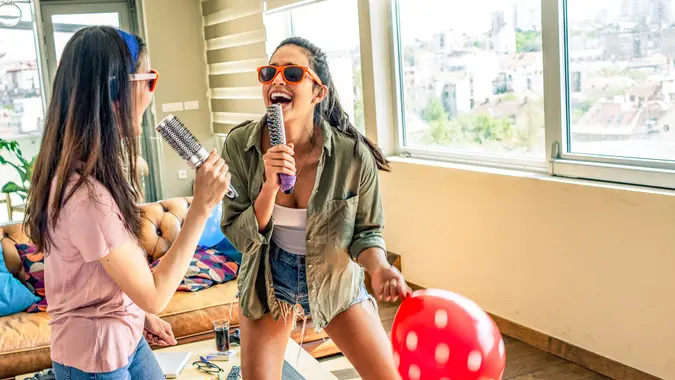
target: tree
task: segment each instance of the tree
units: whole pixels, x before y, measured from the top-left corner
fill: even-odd
[[[532,30],[528,31],[524,31],[518,30],[516,33],[516,49],[518,53],[542,51],[541,32]]]
[[[480,144],[496,141],[507,141],[512,139],[513,135],[513,122],[507,118],[494,118],[488,115],[463,115],[456,119],[450,120],[439,99],[433,96],[422,111],[421,116],[431,127],[427,132],[426,139],[429,143],[439,145],[447,145],[464,141]]]
[[[540,136],[544,129],[544,121],[545,123],[543,108],[543,101],[539,101],[534,103],[529,103],[523,108],[524,128],[521,127],[517,132],[517,136],[518,144],[528,152],[531,152],[534,148],[536,144],[540,144]]]
[[[502,141],[511,139],[513,135],[513,129],[512,122],[506,118],[494,118],[488,115],[467,116],[469,115],[459,118],[459,120],[463,131],[467,138],[476,143],[481,144],[492,141]]]
[[[440,100],[436,97],[431,97],[425,108],[422,111],[421,117],[427,122],[431,123],[436,120],[440,120],[442,119],[447,120],[448,116]]]
[[[431,127],[427,132],[425,139],[428,143],[438,145],[446,146],[456,142],[461,137],[461,128],[457,124],[450,120],[440,100],[436,97],[431,97],[420,115]]]
[[[579,120],[590,110],[593,105],[593,102],[589,100],[585,100],[585,101],[572,107],[571,110],[571,122],[575,122]]]

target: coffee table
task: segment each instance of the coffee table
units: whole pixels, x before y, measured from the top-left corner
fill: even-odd
[[[289,339],[286,350],[285,359],[302,375],[308,380],[338,380],[333,374],[321,367],[320,363],[304,350],[293,340]],[[199,360],[199,356],[209,354],[214,352],[216,347],[214,339],[210,339],[204,341],[155,350],[158,352],[191,352],[191,357],[183,370],[177,378],[179,380],[204,380],[216,377],[199,371],[191,364],[195,361]],[[213,362],[225,371],[223,378],[225,378],[230,371],[233,365],[240,365],[240,354],[238,345],[232,345],[232,349],[237,353],[227,362],[219,361]],[[15,380],[22,380],[33,375],[32,373],[27,375],[17,376]]]
[[[321,367],[320,363],[304,350],[293,340],[289,339],[287,346],[285,357],[289,364],[308,380],[338,380],[333,374]],[[178,377],[178,380],[202,380],[209,379],[209,375],[199,371],[191,364],[195,361],[199,360],[199,356],[208,354],[214,352],[216,347],[213,339],[209,340],[161,349],[156,352],[191,352],[192,356],[183,370]],[[236,353],[228,362],[218,361],[213,362],[225,371],[224,379],[230,371],[233,365],[240,365],[240,354],[238,345],[232,345],[232,348]]]

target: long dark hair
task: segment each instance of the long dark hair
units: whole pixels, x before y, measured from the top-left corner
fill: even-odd
[[[306,39],[299,37],[292,37],[286,39],[279,44],[275,51],[284,46],[289,45],[293,45],[304,49],[307,53],[310,62],[310,66],[328,88],[328,93],[326,98],[314,108],[314,124],[318,125],[325,120],[333,127],[349,136],[355,140],[354,152],[358,152],[358,147],[361,142],[365,143],[371,153],[376,161],[379,170],[390,171],[389,162],[377,145],[359,132],[350,121],[348,115],[343,108],[341,104],[330,72],[326,53],[321,49]]]
[[[128,230],[140,238],[140,215],[136,204],[139,186],[136,176],[136,159],[138,150],[132,117],[133,103],[130,75],[138,65],[140,60],[134,63],[128,47],[116,29],[95,25],[76,32],[64,49],[53,84],[52,96],[48,109],[43,137],[31,180],[24,226],[29,236],[39,249],[48,251],[52,243],[49,227],[55,228],[64,205],[83,184],[94,197],[90,179],[98,180],[108,189],[121,212]],[[137,37],[139,58],[146,54],[145,43]],[[81,175],[78,181],[68,190],[69,180],[75,172]],[[54,181],[54,191],[50,209],[50,190]]]

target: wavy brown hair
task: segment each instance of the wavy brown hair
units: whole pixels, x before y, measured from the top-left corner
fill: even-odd
[[[80,30],[73,36],[64,49],[53,84],[52,96],[48,109],[43,137],[30,185],[24,226],[29,236],[39,249],[48,252],[53,242],[49,231],[57,225],[63,208],[77,190],[86,185],[91,197],[94,197],[91,180],[95,179],[105,186],[118,206],[130,232],[140,238],[140,215],[136,204],[140,189],[136,175],[137,140],[132,119],[133,101],[130,75],[146,53],[145,44],[137,37],[139,48],[139,62],[132,62],[132,55],[117,30],[109,27],[95,26]],[[69,181],[75,173],[81,174],[78,181],[71,187]]]
[[[348,115],[342,106],[329,69],[328,58],[325,52],[317,46],[308,40],[301,37],[291,37],[282,41],[275,50],[275,53],[280,48],[287,45],[293,45],[301,48],[305,50],[309,59],[311,68],[313,69],[321,80],[328,88],[328,93],[326,98],[314,108],[314,125],[320,125],[325,119],[333,127],[355,140],[354,153],[358,151],[359,143],[364,143],[372,155],[376,162],[378,169],[389,172],[391,169],[390,164],[383,153],[376,144],[358,131],[351,122]]]

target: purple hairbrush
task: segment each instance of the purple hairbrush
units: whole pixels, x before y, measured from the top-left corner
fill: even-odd
[[[274,146],[281,144],[286,144],[285,127],[284,125],[282,108],[280,104],[275,104],[267,108],[267,124],[270,136],[271,145]],[[286,194],[290,194],[293,190],[296,180],[296,176],[280,173],[279,176],[281,190]]]

